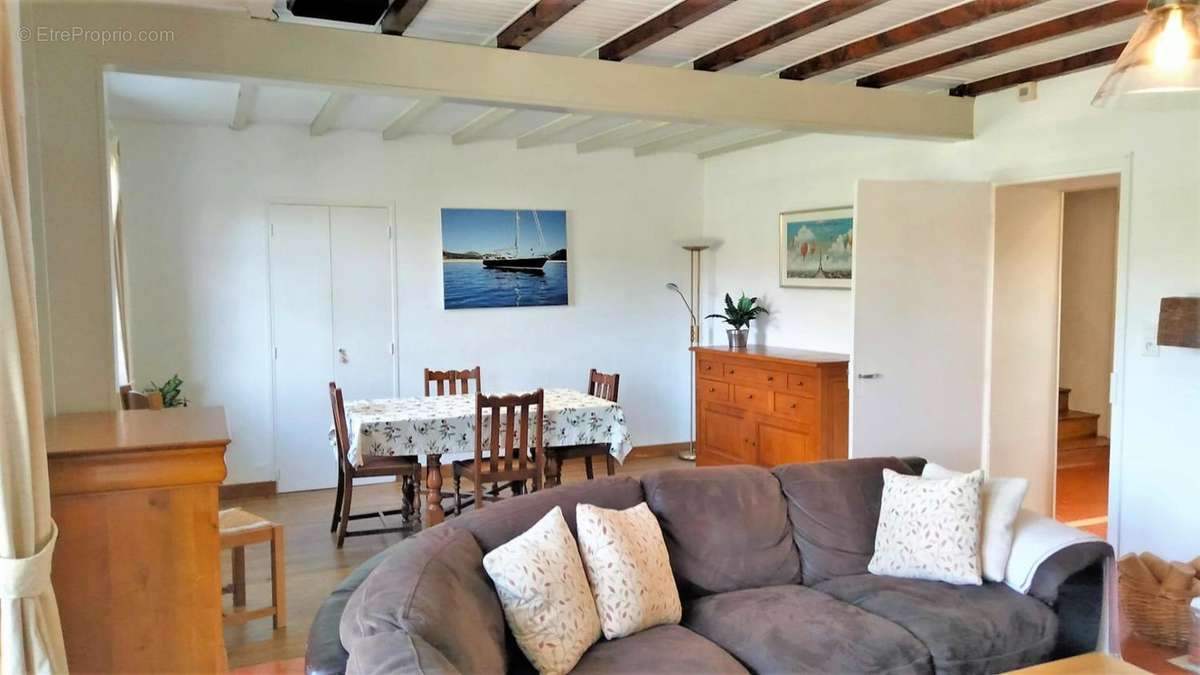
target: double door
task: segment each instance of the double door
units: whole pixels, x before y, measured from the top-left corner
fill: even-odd
[[[327,437],[332,422],[327,383],[334,381],[343,389],[346,400],[392,397],[396,391],[393,253],[391,242],[390,214],[387,208],[301,204],[271,204],[269,214],[275,459],[280,492],[325,488],[336,485],[335,453]]]

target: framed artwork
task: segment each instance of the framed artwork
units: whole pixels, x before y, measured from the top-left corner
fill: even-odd
[[[455,209],[441,209],[444,309],[568,305],[566,210],[543,210]]]
[[[780,285],[784,287],[829,288],[850,289],[852,281],[853,239],[853,212],[850,206],[829,209],[785,212],[780,214],[779,251],[779,265]]]

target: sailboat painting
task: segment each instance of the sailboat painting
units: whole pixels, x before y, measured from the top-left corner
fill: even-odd
[[[780,216],[780,232],[779,255],[780,285],[786,287],[831,288],[851,288],[854,235],[852,207],[839,208],[809,211],[784,212]]]
[[[567,305],[568,296],[566,212],[561,210],[518,210],[445,208],[441,210],[444,309]]]

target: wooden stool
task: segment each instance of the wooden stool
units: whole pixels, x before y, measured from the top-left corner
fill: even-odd
[[[230,589],[233,595],[234,612],[222,615],[225,624],[239,624],[272,615],[274,629],[286,626],[286,607],[283,526],[239,508],[231,508],[219,511],[220,549],[232,548],[232,566],[233,580]],[[244,609],[246,601],[245,546],[251,544],[269,542],[271,546],[271,559],[272,605],[251,610]]]

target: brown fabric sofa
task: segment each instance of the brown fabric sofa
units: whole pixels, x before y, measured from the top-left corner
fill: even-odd
[[[1040,567],[1029,596],[999,584],[961,586],[867,574],[879,513],[883,467],[910,474],[919,472],[924,460],[881,458],[782,466],[772,471],[746,466],[653,472],[641,478],[615,477],[560,487],[500,502],[407,539],[367,562],[323,605],[311,631],[307,664],[308,673],[480,673],[533,672],[506,629],[502,609],[482,565],[483,555],[527,529],[557,504],[575,531],[574,505],[584,503],[625,509],[645,500],[661,524],[684,605],[682,625],[657,627],[623,639],[597,642],[575,667],[578,673],[995,673],[1092,650],[1097,640],[1102,592],[1102,563],[1113,554],[1107,544],[1084,544],[1062,551]]]

